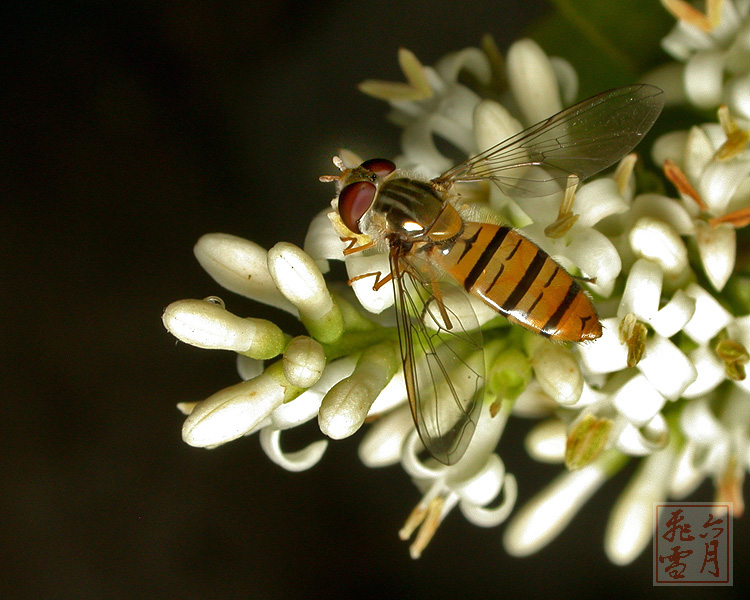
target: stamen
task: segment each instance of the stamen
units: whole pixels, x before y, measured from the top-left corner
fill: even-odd
[[[667,178],[677,189],[681,193],[693,199],[702,211],[706,212],[708,208],[698,192],[689,182],[684,172],[670,158],[664,161],[663,169],[664,173]]]
[[[410,556],[414,559],[420,558],[422,552],[427,546],[433,537],[439,526],[441,521],[445,499],[439,495],[432,498],[429,503],[424,507],[421,502],[412,512],[403,528],[399,532],[400,539],[404,540],[408,539],[416,528],[420,527],[414,541],[410,547]]]
[[[725,471],[721,474],[716,483],[716,502],[732,502],[732,515],[735,519],[741,517],[744,512],[744,500],[742,490],[744,479],[744,468],[738,468],[738,464],[736,455],[732,455],[727,464]]]
[[[745,365],[750,360],[750,356],[744,345],[733,340],[727,339],[723,339],[716,344],[715,351],[724,363],[726,376],[735,381],[740,381],[744,380],[746,376]]]
[[[367,80],[360,83],[357,88],[362,92],[373,97],[389,101],[415,101],[427,99],[433,96],[433,91],[429,84],[425,68],[414,54],[405,48],[401,48],[398,55],[399,63],[408,83],[383,81],[379,80]]]
[[[719,217],[709,219],[708,222],[711,226],[715,227],[724,224],[729,224],[736,228],[741,228],[750,225],[750,208],[744,208],[726,214]]]
[[[720,146],[715,155],[715,160],[727,160],[735,157],[745,150],[750,139],[750,134],[745,130],[741,129],[731,115],[728,108],[723,104],[718,110],[718,115],[719,121],[727,137],[726,141]]]
[[[620,324],[619,333],[621,342],[626,344],[628,350],[627,361],[627,366],[632,367],[636,366],[642,358],[644,353],[647,334],[647,327],[642,323],[638,322],[636,317],[633,313],[625,315]]]
[[[565,458],[565,465],[571,471],[579,469],[591,464],[602,452],[606,446],[613,423],[611,419],[597,416],[593,414],[586,414],[572,430],[566,441]]]
[[[684,0],[661,0],[664,7],[676,18],[684,22],[694,26],[705,32],[709,33],[719,24],[721,15],[721,8],[724,0],[707,0],[706,5],[706,14],[701,12],[693,6]]]
[[[544,230],[546,236],[553,239],[558,239],[564,236],[568,232],[578,219],[578,215],[573,213],[572,209],[575,198],[575,193],[579,180],[578,175],[573,174],[569,175],[563,199],[559,210],[558,217],[553,223],[547,226]]]
[[[637,154],[631,153],[622,159],[617,166],[613,177],[620,194],[626,194],[628,183],[633,172],[637,159]]]

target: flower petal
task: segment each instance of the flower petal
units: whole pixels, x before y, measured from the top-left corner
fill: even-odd
[[[684,291],[697,302],[693,316],[683,329],[686,334],[697,343],[704,344],[711,340],[714,336],[731,322],[732,316],[712,295],[695,283],[689,285]]]
[[[664,222],[681,235],[690,235],[694,233],[695,229],[693,218],[681,204],[668,197],[658,194],[640,194],[634,200],[629,215],[634,223],[642,217],[649,217]]]
[[[653,454],[645,459],[619,498],[612,511],[605,535],[605,550],[609,559],[616,565],[625,565],[631,563],[648,546],[653,534],[652,516],[654,503],[666,499],[666,487],[674,462],[674,456],[671,451],[665,450]]]
[[[638,374],[631,378],[614,393],[612,400],[614,407],[630,422],[639,427],[650,421],[662,408],[666,401],[663,396],[645,376]]]
[[[637,256],[650,259],[658,263],[666,274],[674,278],[682,276],[688,271],[688,265],[687,248],[678,233],[667,224],[662,221],[648,217],[641,217],[634,225],[629,234],[630,245]]]
[[[577,349],[580,354],[583,366],[591,373],[610,373],[627,368],[627,349],[619,337],[619,318],[602,319],[602,336],[594,341],[578,345]]]
[[[681,330],[689,321],[692,317],[695,311],[695,301],[681,290],[677,290],[672,299],[657,312],[650,321],[651,325],[658,334],[666,338],[671,337]]]
[[[378,418],[362,439],[357,453],[364,465],[372,468],[389,466],[398,463],[400,459],[404,442],[410,433],[414,432],[414,423],[408,406],[404,405]]]
[[[662,414],[660,412],[650,421],[641,427],[637,427],[631,423],[627,423],[621,430],[618,436],[615,444],[615,448],[624,454],[632,456],[646,456],[656,451],[663,449],[669,440],[670,436],[669,428]]]
[[[514,556],[525,556],[535,553],[557,536],[568,524],[582,506],[598,489],[607,480],[607,473],[600,459],[590,465],[579,470],[564,473],[556,478],[552,483],[517,512],[506,528],[503,537],[503,542],[507,552]]]
[[[293,452],[285,452],[281,449],[280,440],[281,431],[273,428],[265,428],[260,433],[259,437],[262,448],[271,461],[285,469],[292,472],[300,472],[309,469],[318,463],[327,449],[328,440],[321,440],[311,443],[305,448],[301,450]]]
[[[708,165],[702,174],[699,182],[698,189],[712,214],[721,215],[727,211],[728,204],[739,185],[745,181],[750,173],[750,160],[741,160],[715,161]]]
[[[591,227],[608,216],[625,212],[629,208],[628,203],[624,200],[617,187],[617,183],[611,177],[604,177],[584,184],[575,192],[574,211],[580,215],[576,224],[586,227]]]
[[[623,317],[628,314],[633,314],[640,320],[648,323],[657,313],[662,290],[663,274],[659,265],[655,262],[641,257],[632,266],[628,277],[622,299],[618,308],[618,317]]]
[[[717,291],[721,291],[729,279],[734,268],[736,256],[736,232],[733,226],[722,224],[714,227],[707,224],[701,224],[698,228],[696,238],[700,256],[706,275],[713,286]]]
[[[649,339],[646,343],[644,355],[637,367],[646,377],[653,386],[666,398],[670,400],[676,400],[697,377],[697,372],[691,361],[669,340],[658,335]]]
[[[537,425],[527,434],[524,443],[527,453],[535,460],[541,462],[557,464],[562,463],[564,459],[567,435],[566,426],[560,419],[549,419]]]
[[[304,244],[304,251],[308,254],[315,260],[322,272],[327,272],[328,268],[327,262],[329,259],[338,260],[344,260],[343,250],[349,245],[345,242],[341,241],[340,237],[335,230],[331,221],[328,216],[330,212],[330,208],[317,214],[312,220],[308,229]]]
[[[714,108],[721,102],[723,78],[724,52],[718,51],[697,52],[685,64],[685,88],[689,100],[699,108],[704,109]]]
[[[717,387],[726,377],[724,366],[723,362],[719,359],[715,352],[705,345],[703,345],[693,350],[688,356],[696,369],[697,375],[695,381],[688,386],[683,393],[683,397],[692,399],[703,396]]]
[[[489,455],[482,469],[469,479],[452,488],[454,492],[459,494],[463,500],[470,504],[481,506],[485,506],[494,500],[501,491],[505,476],[505,468],[503,463],[499,456],[493,453]]]
[[[502,487],[504,491],[504,498],[501,504],[493,508],[488,508],[467,502],[461,500],[459,507],[462,513],[468,521],[478,526],[485,527],[494,527],[505,521],[511,513],[517,498],[518,489],[516,479],[512,474],[506,473]]]
[[[723,429],[718,419],[711,409],[708,398],[704,398],[696,399],[686,404],[680,415],[679,420],[680,427],[685,435],[688,439],[703,445],[709,445],[713,444],[723,436]]]
[[[374,290],[375,276],[356,280],[352,284],[352,288],[362,306],[371,313],[380,313],[394,304],[394,292],[392,283],[384,285],[377,290]],[[378,253],[366,256],[361,252],[350,256],[346,260],[347,273],[350,279],[371,273],[379,273],[384,277],[391,272],[388,253]]]
[[[511,115],[509,111],[502,105],[492,100],[482,100],[474,110],[474,123],[473,128],[478,151],[482,152],[504,141],[522,130],[522,124]]]

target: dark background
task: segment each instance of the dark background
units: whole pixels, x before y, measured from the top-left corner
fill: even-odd
[[[3,201],[1,379],[3,383],[0,596],[4,598],[332,598],[353,596],[390,598],[539,597],[583,598],[651,593],[650,551],[628,568],[613,568],[603,555],[602,540],[608,510],[630,471],[621,475],[590,502],[560,539],[531,559],[506,557],[500,543],[502,528],[485,530],[469,524],[454,510],[420,561],[412,561],[396,533],[420,496],[400,468],[371,471],[358,463],[355,439],[331,444],[321,464],[306,473],[287,473],[267,460],[254,436],[213,451],[192,449],[181,442],[177,402],[201,399],[237,380],[232,355],[177,345],[160,323],[161,310],[174,299],[220,294],[235,313],[279,319],[277,313],[222,291],[196,264],[191,248],[202,233],[218,231],[244,236],[268,247],[280,239],[302,244],[307,223],[330,199],[330,189],[317,183],[317,176],[331,171],[330,155],[344,144],[366,156],[393,156],[398,149],[398,131],[385,122],[386,105],[359,95],[354,85],[366,77],[401,79],[396,60],[397,47],[408,46],[428,65],[447,52],[473,45],[488,31],[505,50],[546,7],[542,0],[358,2],[331,0],[327,2],[75,2],[10,8],[4,16],[1,188]],[[530,463],[520,450],[525,423],[512,425],[499,451],[521,483],[523,501],[559,470]],[[735,582],[745,577],[746,524],[737,526]],[[656,594],[698,598],[705,589],[661,590]]]

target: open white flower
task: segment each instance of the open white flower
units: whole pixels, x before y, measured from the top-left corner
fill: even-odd
[[[750,26],[750,4],[745,0],[705,0],[706,12],[702,13],[685,0],[661,0],[678,20],[674,28],[662,41],[662,46],[666,52],[684,64],[683,79],[684,91],[688,100],[700,108],[707,109],[714,108],[733,95],[728,90],[747,90],[750,71],[750,50],[746,42]],[[743,101],[732,104],[731,109],[737,110],[741,107],[748,107]]]
[[[736,228],[746,226],[750,220],[750,150],[747,146],[747,134],[725,109],[718,111],[723,125],[707,124],[684,132],[669,134],[657,140],[653,150],[655,162],[664,165],[665,172],[675,185],[680,195],[684,207],[693,220],[693,229],[704,271],[716,290],[721,291],[731,275],[734,268],[736,256]]]

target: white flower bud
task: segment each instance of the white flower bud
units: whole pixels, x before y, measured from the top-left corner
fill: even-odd
[[[165,309],[162,319],[167,330],[183,342],[205,349],[222,349],[231,350],[258,359],[272,358],[281,352],[285,343],[285,337],[282,331],[274,324],[267,320],[250,318],[241,318],[231,313],[218,304],[204,300],[189,300],[175,301]]]
[[[299,336],[290,342],[284,352],[282,364],[285,377],[291,384],[305,388],[312,386],[320,377],[326,365],[326,359],[324,351],[320,343],[307,336]]]
[[[396,350],[391,344],[379,344],[365,351],[359,361],[352,375],[333,386],[323,399],[318,416],[319,425],[323,433],[334,439],[342,439],[353,434],[362,426],[373,403],[392,377],[397,367]]]
[[[333,301],[322,274],[312,258],[295,245],[281,241],[268,251],[268,268],[276,285],[283,295],[299,310],[302,321],[313,336],[323,342],[329,343],[338,339],[343,331],[343,322],[340,311]]]
[[[321,402],[326,393],[337,383],[352,373],[356,365],[356,361],[351,355],[333,361],[327,364],[321,376],[316,383],[297,397],[283,404],[273,411],[271,418],[271,427],[282,430],[298,426],[316,417],[319,411]]]
[[[270,415],[281,404],[297,395],[301,390],[284,381],[280,366],[276,363],[259,376],[227,388],[198,403],[185,422],[182,430],[183,440],[190,445],[198,447],[210,447],[222,444],[238,438],[250,431]]]
[[[574,358],[569,350],[561,346],[550,345],[533,354],[532,364],[538,383],[544,392],[560,404],[565,406],[575,404],[581,396],[583,385],[583,377]]]
[[[355,371],[353,375],[335,385],[325,397],[318,415],[320,429],[324,434],[333,439],[343,439],[352,435],[361,427],[375,398],[366,375]]]
[[[228,234],[213,233],[201,236],[194,249],[194,254],[205,271],[223,287],[233,292],[263,303],[277,307],[296,315],[296,309],[277,289],[268,271],[266,250],[253,242]]]

